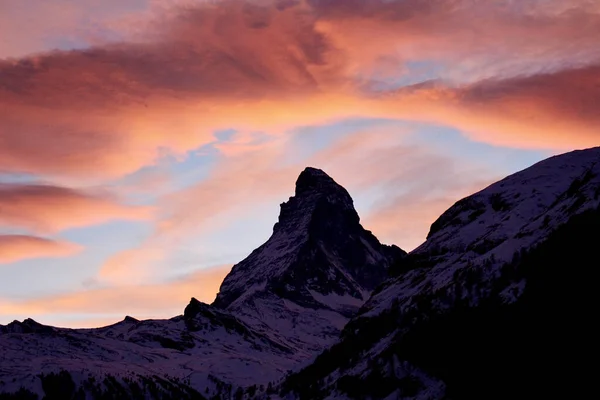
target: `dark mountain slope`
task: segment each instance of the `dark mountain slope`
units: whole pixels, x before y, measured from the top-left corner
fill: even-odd
[[[595,388],[589,367],[595,361],[590,352],[596,345],[598,334],[597,322],[595,318],[598,286],[595,271],[600,264],[600,258],[597,248],[600,237],[600,208],[577,215],[550,235],[547,240],[532,249],[515,254],[514,261],[504,265],[495,290],[475,307],[459,303],[451,311],[417,324],[393,348],[393,353],[446,382],[448,397],[452,399],[523,399],[556,397],[575,398],[578,394],[589,393]],[[522,295],[513,304],[506,304],[501,295],[502,283],[514,282],[522,279],[526,281]]]
[[[595,344],[593,312],[594,268],[600,264],[595,244],[600,240],[600,167],[600,149],[596,148],[551,158],[503,180],[476,194],[460,201],[434,223],[428,241],[395,266],[395,277],[384,284],[345,328],[340,342],[318,357],[312,365],[286,379],[281,387],[281,393],[293,398],[477,399],[544,398],[560,394],[575,399],[581,388],[592,389],[585,356]]]

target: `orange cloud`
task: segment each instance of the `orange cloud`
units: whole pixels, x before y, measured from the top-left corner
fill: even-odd
[[[58,241],[37,237],[22,235],[0,235],[0,264],[14,262],[32,258],[43,258],[66,257],[75,254],[81,250],[80,246],[71,243]]]
[[[318,16],[318,29],[327,32],[329,39],[344,49],[348,49],[354,64],[360,68],[361,60],[377,62],[381,57],[395,56],[404,61],[441,61],[445,67],[444,76],[471,80],[489,76],[511,76],[598,61],[599,54],[595,42],[600,33],[600,11],[596,5],[586,0],[551,0],[542,2],[526,0],[518,2],[496,2],[461,0],[448,1],[444,0],[391,0],[307,0]]]
[[[305,17],[269,9],[265,15],[261,9],[242,2],[225,2],[182,9],[154,28],[160,35],[151,40],[108,45],[87,50],[42,54],[19,60],[0,60],[0,75],[4,84],[0,87],[0,138],[4,145],[0,151],[0,165],[9,170],[78,175],[117,175],[132,171],[155,160],[160,148],[167,148],[177,154],[212,141],[212,128],[233,123],[231,114],[237,107],[266,98],[278,98],[284,91],[298,99],[317,89],[316,72],[307,70],[311,66],[317,68],[324,63],[319,42],[323,40]],[[269,104],[262,104],[257,119],[265,119]]]
[[[0,226],[22,228],[36,232],[57,232],[68,228],[79,227],[120,219],[131,220],[148,219],[151,215],[151,209],[144,207],[125,206],[105,195],[90,193],[73,189],[48,185],[0,184]]]
[[[600,126],[600,114],[597,106],[600,102],[600,64],[592,66],[536,75],[501,80],[497,79],[487,80],[456,90],[456,98],[460,106],[462,115],[477,124],[480,128],[487,125],[489,132],[503,131],[504,135],[495,134],[491,140],[497,144],[518,143],[530,147],[544,147],[543,140],[565,148],[584,145],[590,147],[596,145],[599,139],[598,130]],[[484,136],[486,130],[478,129],[470,129],[474,137],[483,140],[490,140]],[[529,125],[528,135],[522,134]],[[495,129],[489,125],[496,125]]]
[[[94,289],[22,301],[14,301],[6,299],[0,300],[0,315],[21,316],[21,319],[32,316],[43,316],[49,314],[71,314],[84,313],[88,315],[114,313],[116,309],[123,316],[128,315],[132,316],[141,315],[147,318],[167,318],[181,314],[191,297],[195,297],[201,301],[209,303],[213,301],[221,283],[225,276],[230,270],[232,266],[221,266],[198,271],[174,281],[158,284],[136,285],[125,285]]]
[[[102,282],[107,282],[111,284],[121,284],[125,282],[142,284],[154,276],[158,270],[158,266],[174,248],[172,243],[159,242],[151,238],[138,247],[121,251],[109,257],[107,261],[103,263],[98,274],[98,279]]]
[[[21,0],[16,2],[3,1],[0,5],[0,37],[6,38],[0,42],[0,58],[23,56],[32,53],[36,53],[47,50],[47,44],[50,39],[59,38],[63,40],[82,39],[88,42],[99,36],[96,31],[104,28],[114,16],[125,11],[132,0],[80,0],[75,2],[68,0],[54,0],[50,2],[43,0]]]
[[[589,144],[598,122],[583,112],[577,120],[567,119],[556,125],[556,116],[545,114],[542,106],[534,119],[513,113],[503,117],[487,108],[456,102],[454,86],[445,87],[432,97],[423,91],[393,94],[370,91],[371,84],[381,73],[402,76],[406,61],[435,61],[446,67],[444,77],[461,80],[485,77],[509,78],[525,73],[531,75],[543,70],[558,71],[578,65],[592,65],[600,59],[596,40],[600,35],[600,13],[587,2],[524,2],[525,6],[499,6],[488,2],[454,1],[345,1],[253,2],[226,0],[169,8],[147,24],[144,32],[133,32],[130,41],[71,51],[59,51],[11,60],[0,60],[0,167],[4,170],[91,178],[123,175],[155,162],[165,151],[180,155],[214,140],[212,133],[215,129],[233,128],[281,133],[285,128],[358,116],[415,119],[463,127],[484,141],[541,146],[541,131],[551,128],[545,135],[546,146],[562,148]],[[582,104],[587,94],[573,92],[577,104]]]

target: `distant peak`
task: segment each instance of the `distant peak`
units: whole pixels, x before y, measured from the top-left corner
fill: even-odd
[[[196,307],[200,306],[202,303],[194,297],[193,296],[190,300],[189,306],[190,305]]]
[[[139,322],[139,320],[130,316],[126,316],[123,321],[124,322],[131,323],[135,323]]]
[[[184,313],[184,317],[190,319],[188,318],[192,318],[198,314],[204,312],[204,313],[209,312],[211,312],[207,310],[208,306],[207,304],[201,302],[194,297],[192,297],[189,304],[185,307]]]
[[[46,332],[53,332],[53,328],[49,326],[43,325],[34,320],[29,317],[21,322],[17,320],[15,320],[7,325],[4,329],[10,332],[19,333]]]
[[[323,171],[323,170],[311,167],[306,167],[301,173],[298,178],[296,182],[296,187],[295,191],[296,195],[302,194],[302,193],[313,190],[317,190],[339,186],[328,174]]]

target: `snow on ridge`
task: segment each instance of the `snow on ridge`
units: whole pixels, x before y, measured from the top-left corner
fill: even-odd
[[[543,241],[548,235],[572,216],[600,205],[600,147],[587,150],[581,150],[552,157],[505,178],[472,195],[460,200],[435,221],[426,242],[411,252],[411,257],[420,256],[430,257],[435,261],[430,269],[410,271],[389,284],[367,302],[365,316],[372,316],[390,308],[393,301],[407,302],[415,294],[432,293],[453,284],[457,271],[473,267],[480,268],[483,274],[482,279],[492,280],[500,266],[511,261],[515,253],[523,248],[529,248]],[[513,290],[506,292],[505,301],[515,301],[514,293],[520,293],[520,286],[516,282]]]
[[[75,380],[88,378],[90,374],[102,381],[104,376],[127,377],[138,375],[149,377],[156,375],[160,377],[171,376],[180,380],[191,379],[198,390],[210,386],[209,376],[214,375],[233,385],[265,384],[277,378],[298,363],[294,355],[249,330],[248,335],[237,332],[235,327],[199,315],[194,320],[199,328],[190,330],[184,317],[162,320],[140,321],[136,323],[119,323],[108,327],[92,329],[71,329],[53,328],[53,333],[0,333],[0,392],[14,392],[22,386],[36,392],[40,383],[37,374],[67,370]],[[18,383],[18,387],[12,384],[13,380]]]
[[[314,299],[328,307],[329,307],[335,310],[344,307],[355,307],[357,310],[364,302],[364,301],[348,294],[340,295],[333,293],[327,295],[323,295],[315,291],[309,290]]]

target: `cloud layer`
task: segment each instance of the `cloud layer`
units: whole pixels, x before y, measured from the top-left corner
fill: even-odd
[[[180,154],[212,141],[213,130],[227,128],[268,129],[314,123],[356,115],[432,121],[465,129],[481,140],[523,146],[541,145],[540,127],[551,129],[544,139],[551,147],[585,146],[592,142],[591,131],[599,125],[595,114],[590,111],[590,100],[598,97],[598,86],[581,84],[575,89],[564,85],[572,78],[579,82],[598,81],[600,14],[593,3],[584,1],[529,1],[501,4],[479,1],[401,1],[331,0],[258,2],[229,0],[160,9],[163,13],[144,22],[148,30],[129,32],[130,40],[78,50],[54,52],[0,62],[0,170],[76,176],[118,176],[155,162],[165,151]],[[447,79],[424,91],[374,91],[381,79],[410,80],[411,62],[437,63],[443,73],[430,77]],[[549,104],[548,95],[568,89],[568,96]],[[556,110],[567,113],[556,128]],[[502,129],[489,129],[502,118]]]

